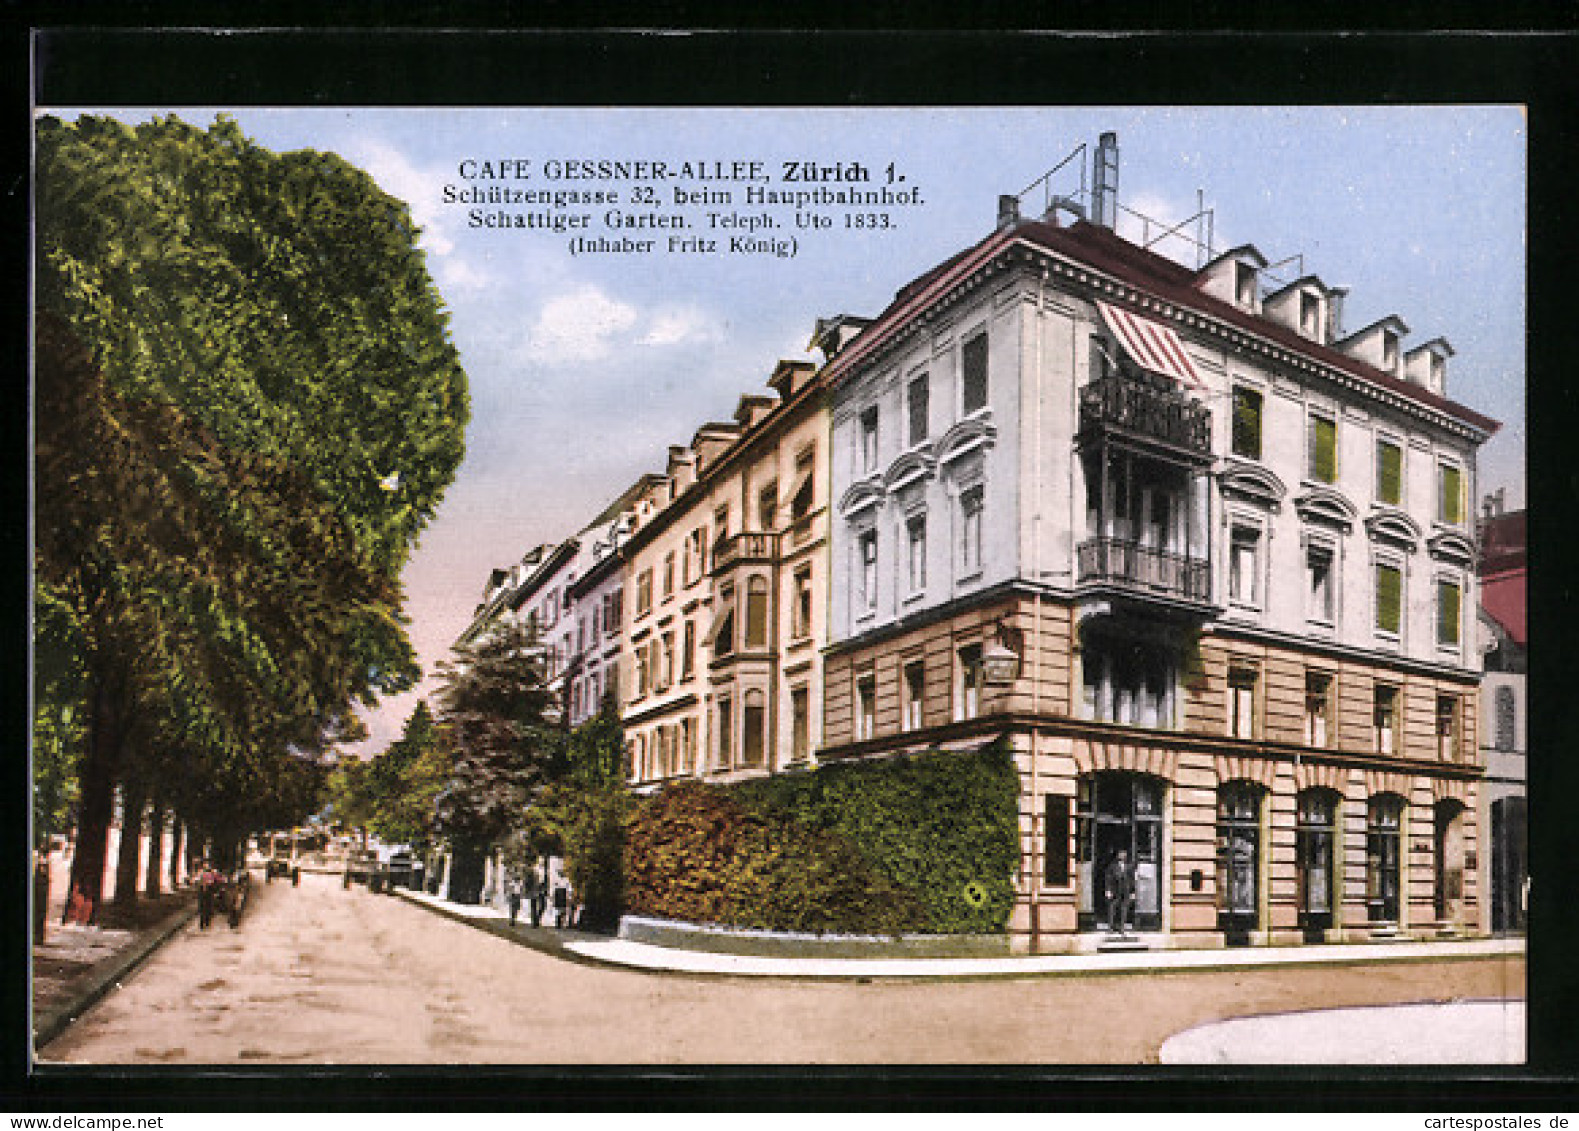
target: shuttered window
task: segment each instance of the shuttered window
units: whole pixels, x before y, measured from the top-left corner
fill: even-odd
[[[1334,419],[1314,415],[1310,418],[1309,441],[1309,476],[1318,482],[1333,483],[1336,479],[1336,427]]]
[[[1398,445],[1385,441],[1379,441],[1377,445],[1377,478],[1376,497],[1379,502],[1394,505],[1400,505],[1402,500],[1402,450]]]
[[[1401,571],[1394,566],[1378,564],[1376,568],[1376,628],[1380,631],[1396,635],[1401,629],[1402,583]]]

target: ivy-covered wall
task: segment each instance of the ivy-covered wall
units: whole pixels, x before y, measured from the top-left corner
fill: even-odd
[[[641,804],[631,824],[625,855],[627,911],[675,919],[763,929],[865,933],[994,933],[1004,931],[1014,899],[1014,874],[1018,861],[1018,776],[1007,748],[997,745],[975,753],[930,753],[891,760],[824,766],[809,774],[776,776],[725,788],[694,782],[677,783]]]

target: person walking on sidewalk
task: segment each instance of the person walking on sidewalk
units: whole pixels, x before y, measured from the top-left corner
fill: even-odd
[[[553,900],[555,912],[555,926],[561,928],[567,927],[569,901],[567,888],[562,885],[555,888],[553,895]]]
[[[516,924],[522,901],[522,884],[518,877],[512,876],[507,883],[506,896],[510,923],[512,927]]]
[[[221,878],[217,870],[208,861],[203,861],[200,866],[198,886],[198,895],[200,928],[207,929],[212,920],[218,895]]]

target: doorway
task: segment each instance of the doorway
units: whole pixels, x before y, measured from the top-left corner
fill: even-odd
[[[1081,930],[1106,928],[1108,910],[1102,889],[1104,873],[1119,851],[1126,851],[1135,871],[1135,928],[1144,931],[1160,931],[1163,881],[1162,814],[1164,783],[1155,777],[1123,771],[1111,771],[1085,775],[1079,780],[1077,798],[1077,831],[1079,851],[1079,910]]]

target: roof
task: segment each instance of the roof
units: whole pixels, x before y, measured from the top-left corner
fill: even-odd
[[[1481,606],[1483,611],[1500,625],[1515,644],[1522,648],[1527,646],[1527,569],[1521,566],[1481,579]]]
[[[1066,228],[1046,221],[1027,220],[996,231],[905,286],[882,314],[829,364],[826,377],[833,383],[954,285],[1017,241],[1076,261],[1176,305],[1219,320],[1410,401],[1415,402],[1489,435],[1500,427],[1498,422],[1421,386],[1384,372],[1333,347],[1315,343],[1289,328],[1205,293],[1199,285],[1209,267],[1198,272],[1136,245],[1098,225],[1082,220]]]
[[[1521,510],[1481,520],[1478,531],[1481,553],[1481,570],[1482,576],[1524,566],[1526,561],[1527,511]]]

